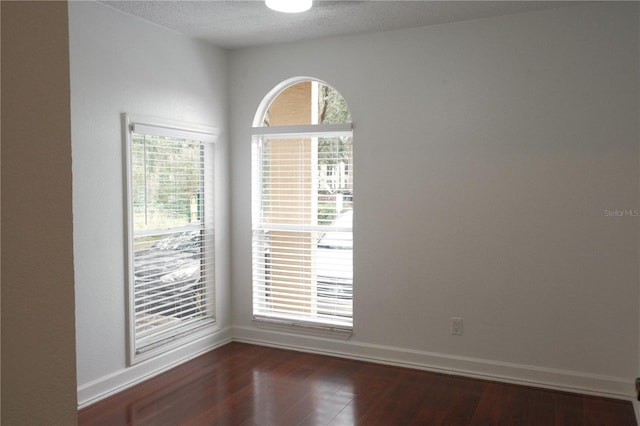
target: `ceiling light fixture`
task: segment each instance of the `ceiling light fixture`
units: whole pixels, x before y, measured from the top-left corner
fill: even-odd
[[[312,0],[265,0],[266,6],[273,10],[286,13],[297,13],[306,11],[310,9],[312,5]]]

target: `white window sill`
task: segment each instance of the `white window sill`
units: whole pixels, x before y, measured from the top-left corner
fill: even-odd
[[[329,338],[344,340],[349,340],[353,333],[352,327],[325,324],[298,322],[294,320],[273,318],[261,316],[254,316],[253,323],[259,328],[277,331],[294,333]]]

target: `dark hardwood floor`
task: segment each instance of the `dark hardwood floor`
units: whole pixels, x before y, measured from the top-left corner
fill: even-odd
[[[232,343],[208,353],[163,374],[79,411],[79,425],[281,425],[492,425],[610,425],[615,426],[636,425],[633,408],[630,402],[445,375],[422,371],[238,343]]]

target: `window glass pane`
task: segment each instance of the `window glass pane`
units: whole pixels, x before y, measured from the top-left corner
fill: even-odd
[[[352,137],[335,137],[333,138],[318,138],[317,172],[318,178],[317,188],[318,206],[318,224],[323,225],[329,225],[336,221],[341,212],[353,209],[353,187],[352,164],[353,160]]]
[[[261,209],[264,221],[270,223],[285,223],[303,225],[331,225],[342,212],[353,208],[353,163],[352,137],[337,137],[335,138],[264,139],[262,143],[261,175]]]
[[[318,84],[318,124],[326,124],[347,123],[351,122],[351,118],[349,110],[345,100],[334,88],[323,84]]]
[[[279,126],[349,123],[351,119],[349,110],[345,100],[334,88],[323,83],[315,81],[304,81],[290,86],[283,90],[279,96],[270,104],[263,121],[263,126],[271,127]]]
[[[201,146],[197,141],[177,140],[164,137],[157,137],[134,134],[132,142],[132,160],[134,232],[152,229],[165,229],[170,227],[183,226],[200,220],[198,209],[201,192],[202,178],[201,174],[202,164]],[[195,204],[196,210],[192,211]]]

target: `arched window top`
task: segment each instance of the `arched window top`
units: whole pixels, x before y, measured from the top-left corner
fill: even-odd
[[[275,87],[263,100],[257,112],[254,122],[254,127],[268,127],[350,123],[351,119],[349,108],[345,100],[339,92],[327,83],[314,79],[302,77],[288,80]]]

